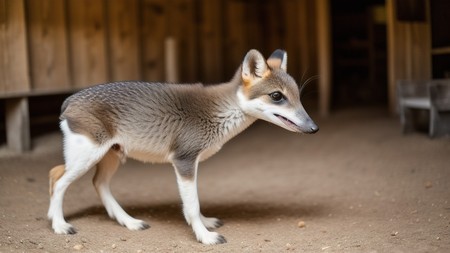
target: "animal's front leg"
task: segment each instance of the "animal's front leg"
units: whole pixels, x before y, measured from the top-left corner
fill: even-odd
[[[218,244],[225,243],[226,239],[221,235],[215,232],[208,231],[203,222],[204,217],[201,215],[197,189],[197,166],[198,164],[197,157],[190,157],[182,156],[182,158],[177,158],[172,161],[176,172],[178,185],[183,205],[183,212],[186,219],[187,223],[191,225],[198,241],[204,244]]]

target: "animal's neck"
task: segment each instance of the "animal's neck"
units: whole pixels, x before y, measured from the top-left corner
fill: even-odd
[[[240,105],[237,95],[238,89],[242,84],[241,78],[237,75],[229,82],[207,87],[208,96],[214,99],[213,103],[217,105],[214,109],[213,113],[219,124],[218,134],[220,135],[221,142],[224,143],[244,130],[257,120],[248,114],[247,115]]]

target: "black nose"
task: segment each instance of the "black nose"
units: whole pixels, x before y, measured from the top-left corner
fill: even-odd
[[[313,134],[314,133],[318,132],[319,128],[316,124],[312,124],[312,127],[311,125],[309,133]]]

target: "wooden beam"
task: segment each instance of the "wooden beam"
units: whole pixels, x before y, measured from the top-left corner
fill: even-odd
[[[164,45],[165,73],[165,81],[171,83],[177,83],[179,82],[178,61],[178,57],[177,42],[174,38],[170,37],[168,37],[165,41]]]
[[[21,153],[30,150],[30,131],[28,102],[28,98],[24,97],[22,98],[9,99],[5,100],[6,108],[6,124],[7,144],[10,149],[16,152]]]
[[[329,116],[330,111],[331,89],[331,77],[332,79],[331,63],[332,59],[331,54],[331,40],[330,17],[331,15],[330,10],[330,6],[329,0],[316,0],[317,22],[317,32],[318,54],[318,69],[319,77],[318,81],[319,85],[319,112],[320,116],[325,117]]]

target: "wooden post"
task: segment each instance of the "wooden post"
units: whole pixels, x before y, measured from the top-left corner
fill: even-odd
[[[328,116],[330,112],[330,103],[331,79],[332,75],[331,68],[331,46],[330,17],[329,0],[316,0],[317,20],[317,31],[318,53],[319,89],[319,112],[322,117]]]
[[[22,153],[22,152],[30,150],[30,130],[29,119],[28,102],[28,98],[15,98],[13,99],[6,99],[6,121],[7,143],[10,149],[16,152]]]
[[[24,4],[24,0],[0,0],[0,94],[6,97],[10,94],[30,91],[30,82],[28,70],[28,62],[26,41],[26,37]],[[8,98],[5,100],[6,118],[6,130],[8,147],[17,152],[22,152],[30,149],[29,119],[27,98]]]
[[[164,47],[165,57],[164,55],[165,61],[165,81],[168,82],[173,83],[177,83],[179,80],[178,72],[177,51],[177,46],[176,42],[174,38],[169,37],[165,39]]]

